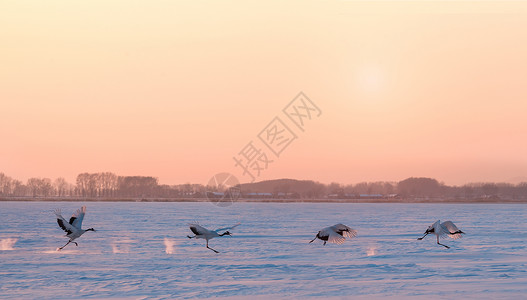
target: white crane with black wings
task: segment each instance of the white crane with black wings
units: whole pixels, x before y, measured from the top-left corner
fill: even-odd
[[[240,225],[242,223],[237,223],[236,225],[229,227],[221,228],[214,230],[210,230],[203,227],[196,223],[192,223],[188,225],[190,229],[195,235],[196,236],[192,236],[186,235],[190,239],[194,238],[199,239],[205,239],[206,241],[206,248],[207,248],[215,252],[215,253],[219,253],[219,252],[209,247],[208,243],[210,239],[227,235],[232,236],[229,230],[231,230]]]
[[[462,234],[466,234],[464,232],[458,229],[454,223],[450,221],[446,221],[442,223],[438,219],[435,223],[428,227],[428,228],[425,232],[423,237],[418,238],[418,240],[421,240],[429,234],[432,233],[436,235],[437,240],[437,244],[441,245],[447,248],[451,248],[450,247],[439,242],[439,238],[447,236],[454,239],[458,239],[462,237],[461,233]]]
[[[346,241],[346,237],[352,238],[357,235],[357,231],[345,225],[339,223],[339,224],[324,228],[318,232],[315,238],[308,243],[311,243],[317,239],[317,238],[324,241],[324,246],[328,242],[338,244],[340,245]]]
[[[82,222],[86,212],[86,206],[83,206],[75,212],[72,216],[68,222],[62,217],[60,208],[55,210],[55,214],[57,218],[57,222],[60,228],[61,228],[66,232],[66,236],[69,237],[69,241],[63,246],[57,249],[57,252],[61,250],[70,243],[73,242],[78,247],[78,243],[73,241],[78,238],[83,234],[88,231],[95,231],[92,227],[85,230],[82,227]]]

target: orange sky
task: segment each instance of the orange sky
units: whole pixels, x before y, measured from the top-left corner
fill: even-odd
[[[321,109],[322,115],[307,122],[304,133],[288,123],[298,136],[277,158],[263,146],[272,162],[256,179],[293,178],[345,183],[382,180],[397,181],[412,176],[433,177],[448,184],[459,184],[478,181],[513,181],[527,176],[527,2],[515,1],[110,1],[17,1],[0,1],[0,172],[22,180],[32,177],[64,177],[72,183],[79,172],[111,171],[121,175],[150,175],[159,177],[161,183],[174,184],[191,182],[204,184],[217,172],[231,172],[243,182],[250,180],[232,160],[252,139],[257,145],[259,132],[276,116],[289,121],[281,111],[301,90]]]

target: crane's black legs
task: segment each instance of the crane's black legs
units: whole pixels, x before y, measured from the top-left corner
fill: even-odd
[[[63,249],[65,247],[73,241],[69,240],[71,241],[69,241],[63,246],[57,249],[57,251],[59,251]],[[77,242],[73,242],[77,247],[78,247],[78,243]]]
[[[215,253],[219,253],[219,252],[209,247],[208,242],[208,241],[207,239],[206,248],[207,248],[215,252]]]
[[[215,252],[215,253],[219,253],[219,252],[213,249],[208,246],[208,239],[206,242],[206,248],[207,248]],[[187,236],[189,239],[196,238],[196,236],[191,236],[187,235]]]
[[[437,244],[440,245],[441,245],[447,248],[447,249],[451,248],[449,246],[442,244],[439,242],[439,236],[437,236]],[[424,233],[426,234],[422,237],[420,238],[418,238],[418,240],[422,240],[427,234],[428,236],[428,233]]]
[[[71,242],[72,241],[68,241],[65,245],[57,249],[57,251],[60,251],[61,250]],[[77,244],[76,242],[75,244]]]
[[[207,248],[215,252],[215,253],[219,253],[219,252],[213,249],[208,246],[207,247]]]
[[[441,245],[447,248],[447,249],[451,248],[449,246],[442,244],[439,242],[439,237],[437,237],[437,244]]]

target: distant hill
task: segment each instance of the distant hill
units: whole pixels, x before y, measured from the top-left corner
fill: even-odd
[[[323,192],[325,188],[323,184],[310,180],[281,179],[277,179],[275,180],[268,180],[259,182],[242,184],[240,186],[242,193],[249,193],[253,192],[264,193],[297,193],[301,195],[317,195]]]

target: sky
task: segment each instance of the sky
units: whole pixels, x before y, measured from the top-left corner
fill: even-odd
[[[283,178],[309,179],[327,183],[336,182],[346,184],[368,181],[398,181],[410,177],[431,177],[447,184],[459,185],[471,182],[508,182],[527,181],[527,1],[116,1],[0,1],[0,172],[24,181],[31,177],[65,178],[73,183],[78,173],[110,171],[120,175],[155,175],[162,184],[207,183],[216,173],[229,172],[241,182]]]

